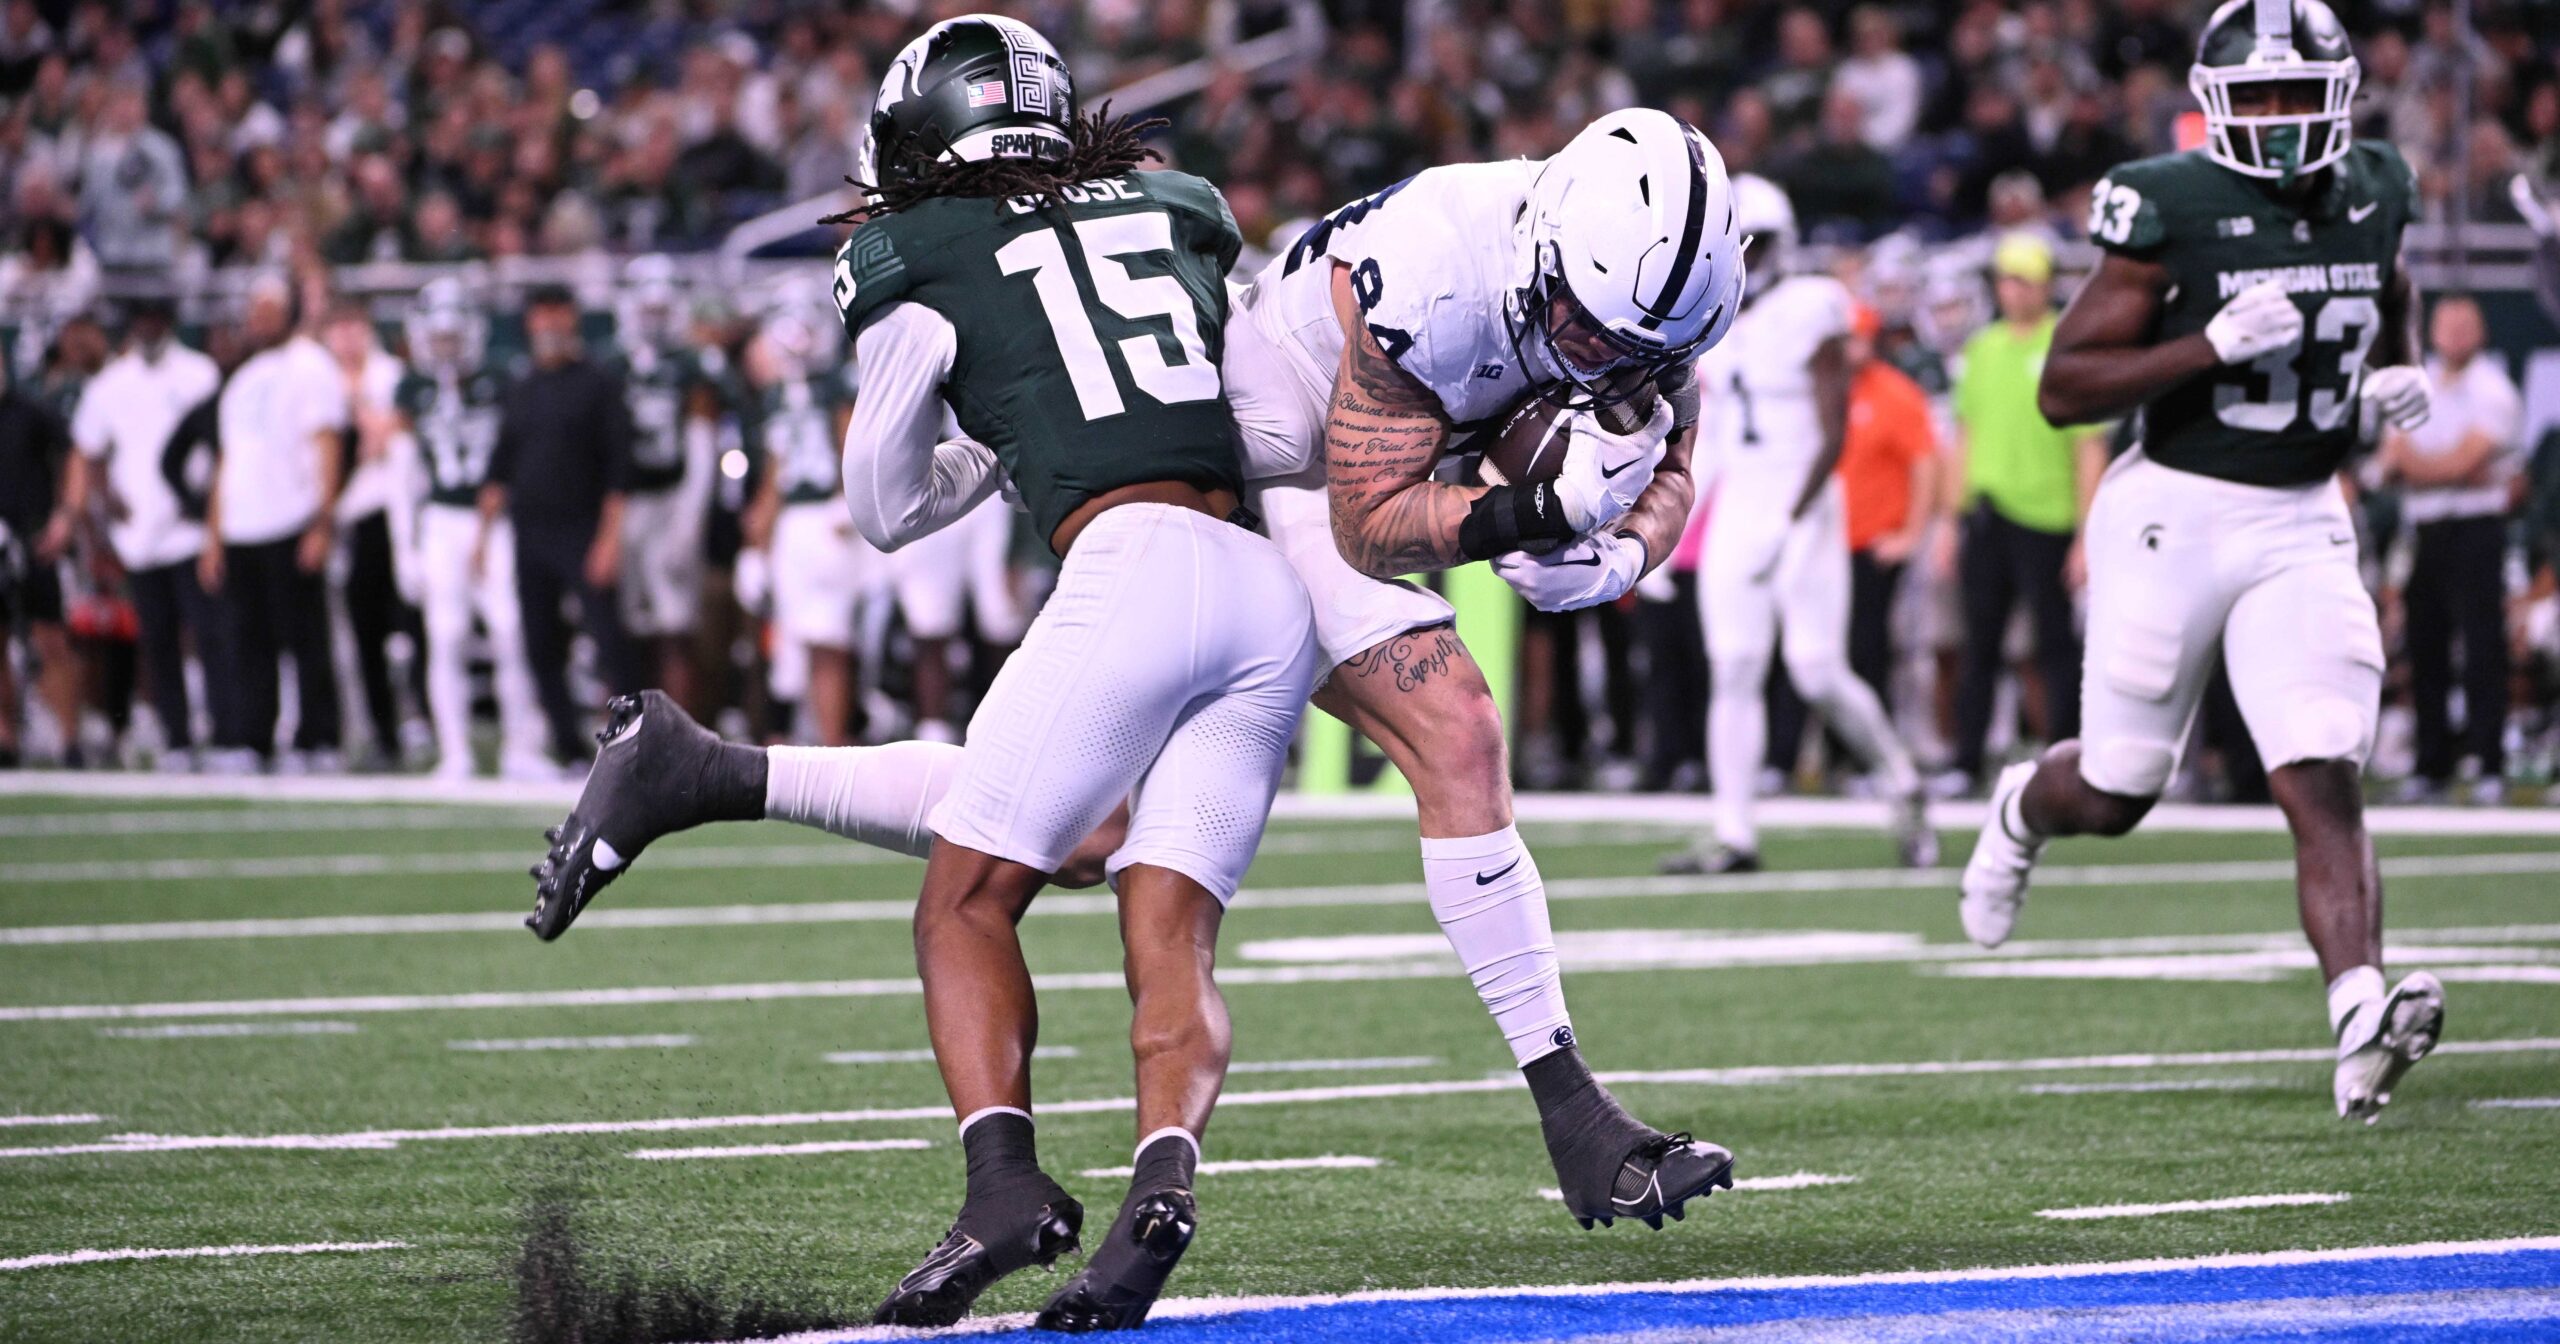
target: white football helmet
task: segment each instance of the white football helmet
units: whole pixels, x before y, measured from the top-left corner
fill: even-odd
[[[682,287],[673,260],[664,254],[648,254],[633,259],[625,266],[616,302],[616,340],[625,350],[643,347],[662,349],[678,344],[686,337]]]
[[[422,285],[404,319],[410,361],[415,366],[434,373],[465,374],[479,370],[485,346],[486,320],[471,301],[463,281],[448,275]]]
[[[1747,292],[1755,294],[1791,271],[1797,244],[1797,222],[1788,196],[1776,184],[1759,175],[1746,173],[1732,179],[1737,217],[1736,228],[1741,237],[1753,280]]]
[[[1567,385],[1563,404],[1583,408],[1623,401],[1647,381],[1624,376],[1631,370],[1650,374],[1685,361],[1723,337],[1739,305],[1744,277],[1732,191],[1720,154],[1701,133],[1658,109],[1628,109],[1601,116],[1540,167],[1519,233],[1521,280],[1506,307],[1514,345],[1525,360],[1533,348]]]

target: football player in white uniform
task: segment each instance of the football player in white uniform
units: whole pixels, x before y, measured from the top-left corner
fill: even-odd
[[[950,643],[962,633],[964,613],[985,645],[1000,648],[1017,643],[1023,632],[1023,618],[1010,584],[1009,560],[1014,528],[1012,511],[999,499],[988,499],[951,525],[887,557],[891,587],[914,649],[913,667],[917,739],[931,742],[956,743],[960,738],[950,718],[951,696]]]
[[[423,477],[414,551],[419,602],[426,634],[425,677],[428,707],[439,747],[438,778],[461,779],[472,774],[468,645],[475,611],[485,631],[502,734],[501,771],[507,778],[556,778],[545,751],[545,728],[525,654],[516,590],[511,525],[503,514],[484,521],[476,504],[496,441],[500,383],[483,358],[486,317],[471,306],[461,281],[445,277],[423,286],[406,320],[411,367],[394,398],[414,454],[413,477]]]
[[[634,427],[632,477],[623,515],[623,576],[618,589],[626,631],[651,645],[660,685],[681,703],[699,704],[691,640],[699,618],[706,564],[705,538],[715,473],[726,370],[718,346],[695,347],[688,303],[670,258],[648,254],[627,264],[617,305],[615,340]]]
[[[1749,242],[1752,282],[1733,335],[1699,360],[1701,388],[1713,398],[1708,473],[1714,483],[1698,595],[1713,679],[1707,751],[1717,816],[1713,838],[1664,863],[1664,872],[1733,873],[1760,869],[1752,801],[1767,742],[1766,686],[1773,642],[1782,638],[1785,667],[1796,690],[1873,773],[1894,808],[1893,829],[1902,860],[1907,866],[1931,867],[1938,856],[1916,764],[1872,689],[1851,671],[1846,655],[1850,575],[1843,487],[1835,472],[1844,441],[1851,370],[1845,350],[1855,304],[1845,285],[1826,275],[1788,273],[1796,239],[1793,210],[1780,188],[1753,174],[1734,179],[1740,231]]]
[[[1639,1123],[1600,1085],[1580,1056],[1562,990],[1542,881],[1513,823],[1505,728],[1482,672],[1456,634],[1448,601],[1397,576],[1487,559],[1530,602],[1557,611],[1611,602],[1669,556],[1690,513],[1689,430],[1696,404],[1688,363],[1729,328],[1743,289],[1741,250],[1722,160],[1701,134],[1658,110],[1607,114],[1550,159],[1436,167],[1325,216],[1238,295],[1223,330],[1222,376],[1240,435],[1250,502],[1314,599],[1316,633],[1331,676],[1314,701],[1372,739],[1410,782],[1417,800],[1428,901],[1530,1083],[1568,1212],[1586,1226],[1632,1216],[1653,1225],[1732,1177],[1728,1151]],[[919,854],[924,816],[952,773],[955,750],[907,743],[804,757],[774,771],[764,815]],[[1460,431],[1494,423],[1534,393],[1570,406],[1563,473],[1549,482],[1489,486],[1438,479]],[[616,876],[556,848],[540,889],[588,894]],[[1059,877],[1089,880],[1122,822],[1116,817],[1066,861]],[[650,814],[648,834],[713,819],[662,806]],[[1657,388],[1648,417],[1615,433],[1606,419]]]
[[[840,449],[852,410],[841,370],[830,366],[838,343],[814,312],[787,302],[767,318],[748,356],[749,374],[762,401],[757,433],[767,464],[760,495],[743,522],[747,546],[765,554],[777,644],[777,682],[786,659],[797,659],[805,674],[775,688],[777,697],[804,701],[821,744],[850,745],[855,689],[856,611],[864,593],[878,578],[882,559],[856,531],[845,504]]]

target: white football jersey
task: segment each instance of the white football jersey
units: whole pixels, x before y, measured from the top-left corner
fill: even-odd
[[[1437,395],[1450,421],[1462,426],[1492,418],[1554,374],[1542,368],[1523,370],[1506,322],[1506,302],[1517,281],[1516,225],[1541,163],[1529,159],[1435,167],[1342,207],[1317,222],[1263,269],[1239,303],[1299,376],[1290,381],[1315,399],[1313,422],[1318,432],[1295,461],[1248,461],[1247,476],[1260,479],[1311,465],[1321,460],[1324,407],[1342,356],[1343,336],[1331,298],[1331,260],[1350,266],[1352,291],[1380,348]],[[1276,380],[1230,379],[1230,398],[1257,395]],[[1239,420],[1255,419],[1255,408],[1238,404]],[[1250,455],[1271,456],[1267,445]]]
[[[1712,447],[1718,472],[1778,471],[1799,480],[1822,451],[1822,431],[1815,404],[1811,362],[1822,344],[1851,330],[1852,299],[1846,287],[1831,277],[1807,274],[1784,278],[1742,310],[1725,340],[1699,357],[1697,368],[1708,420],[1704,442]]]

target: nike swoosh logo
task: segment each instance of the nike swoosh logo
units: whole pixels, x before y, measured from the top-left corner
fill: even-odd
[[[1602,558],[1596,555],[1592,555],[1577,559],[1562,560],[1557,562],[1559,566],[1586,566],[1595,567],[1602,564]]]
[[[2369,202],[2361,206],[2351,208],[2347,212],[2350,223],[2360,223],[2374,213],[2378,208],[2378,202]]]
[[[1604,479],[1612,479],[1634,465],[1641,459],[1631,459],[1613,468],[1604,466],[1600,471]]]
[[[1521,859],[1516,857],[1512,863],[1493,873],[1487,874],[1480,873],[1474,876],[1477,885],[1482,886],[1491,884],[1519,866]]]
[[[2353,534],[2343,535],[2331,534],[2328,539],[2331,545],[2348,545],[2353,543],[2354,539]]]

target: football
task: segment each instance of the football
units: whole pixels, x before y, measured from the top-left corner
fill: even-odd
[[[1479,474],[1487,484],[1522,484],[1555,478],[1562,470],[1568,439],[1569,412],[1549,397],[1533,393],[1507,413],[1485,442]],[[1649,382],[1629,400],[1600,410],[1601,422],[1614,433],[1630,433],[1651,417],[1657,392]]]

